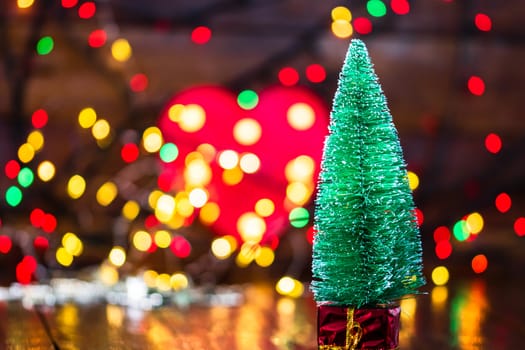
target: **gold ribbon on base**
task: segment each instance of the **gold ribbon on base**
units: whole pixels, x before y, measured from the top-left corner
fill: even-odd
[[[355,350],[362,336],[362,329],[359,323],[354,321],[354,308],[347,308],[346,338],[344,346],[340,345],[320,345],[318,350]]]

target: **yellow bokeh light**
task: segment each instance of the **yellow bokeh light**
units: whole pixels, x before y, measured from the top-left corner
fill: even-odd
[[[102,206],[107,206],[111,204],[117,196],[118,194],[118,189],[115,183],[109,181],[105,183],[97,190],[96,197],[97,202]]]
[[[166,248],[170,246],[172,239],[171,234],[166,230],[159,230],[155,232],[154,237],[154,241],[156,245],[160,248]]]
[[[269,247],[261,247],[261,248],[257,250],[256,254],[255,259],[256,264],[262,267],[267,267],[271,265],[273,263],[275,259],[275,255],[273,250]]]
[[[239,161],[239,157],[238,153],[232,150],[226,150],[219,153],[218,162],[220,166],[224,169],[232,169],[236,167]]]
[[[220,214],[220,209],[217,203],[213,202],[207,202],[200,210],[199,215],[199,219],[203,224],[207,225],[211,225],[219,218]]]
[[[194,212],[194,208],[189,199],[187,196],[181,196],[180,199],[177,196],[176,210],[179,215],[186,218],[191,216]]]
[[[156,286],[159,290],[160,291],[164,291],[164,292],[172,290],[171,289],[171,277],[169,274],[163,273],[161,274],[159,274],[156,279]]]
[[[92,132],[93,137],[97,140],[103,140],[107,138],[110,135],[111,129],[110,125],[108,121],[104,119],[98,119],[93,125],[91,130]]]
[[[73,199],[77,199],[81,197],[84,193],[86,188],[86,183],[85,179],[81,176],[77,174],[78,175],[73,175],[69,180],[67,186],[67,192],[69,196]]]
[[[349,22],[352,20],[352,15],[350,11],[347,7],[343,6],[339,6],[332,9],[331,14],[332,20],[341,20]]]
[[[418,175],[411,171],[408,171],[407,174],[409,185],[410,189],[413,190],[417,189],[419,185],[419,179]]]
[[[34,130],[28,135],[27,139],[27,143],[28,143],[34,148],[35,152],[39,151],[43,148],[44,144],[44,137],[41,131],[39,130]]]
[[[315,168],[315,163],[313,159],[309,156],[305,155],[301,155],[289,161],[285,167],[285,176],[288,182],[298,182],[309,183],[313,181],[313,176]]]
[[[134,233],[132,240],[133,242],[133,246],[138,250],[144,252],[148,250],[151,247],[152,241],[151,235],[147,232],[143,230],[139,230]]]
[[[99,273],[99,280],[106,285],[110,286],[114,285],[118,282],[119,278],[119,274],[116,268],[106,263],[105,263],[100,266],[98,273]]]
[[[261,162],[258,156],[252,153],[246,153],[241,156],[239,163],[239,165],[242,171],[248,174],[252,174],[257,172],[260,168],[261,164]]]
[[[111,51],[112,55],[116,61],[123,62],[128,61],[132,54],[132,50],[131,46],[127,40],[123,38],[118,38],[120,39],[115,40],[111,46]]]
[[[185,106],[180,115],[179,126],[183,131],[191,133],[191,132],[195,132],[201,129],[204,125],[206,121],[206,114],[204,109],[200,105],[194,104],[189,104]]]
[[[241,169],[236,167],[236,168],[224,170],[222,174],[222,179],[224,183],[230,186],[233,186],[241,182],[244,176],[242,171]]]
[[[205,164],[206,162],[203,153],[196,151],[195,151],[187,154],[187,155],[185,158],[185,165],[188,166],[193,162],[197,160],[198,161],[204,161]]]
[[[163,194],[163,192],[159,190],[155,190],[151,192],[148,197],[148,203],[152,209],[155,209],[157,205],[157,203],[159,199]]]
[[[312,127],[315,122],[315,113],[311,106],[305,103],[295,103],[288,109],[287,114],[287,121],[291,127],[297,130],[306,130]]]
[[[159,221],[164,223],[170,220],[175,213],[176,206],[176,202],[174,197],[166,194],[161,194],[156,202],[155,209],[155,215]]]
[[[169,221],[165,223],[169,228],[174,229],[178,229],[184,226],[185,222],[185,218],[182,216],[176,213],[175,213]]]
[[[164,141],[162,133],[159,128],[155,127],[149,127],[143,132],[142,143],[143,147],[147,152],[152,153],[159,151],[162,146]]]
[[[223,237],[221,237],[214,240],[213,239],[211,246],[211,250],[214,256],[221,260],[224,259],[228,258],[234,251],[234,250],[229,240]]]
[[[233,132],[234,139],[240,144],[245,146],[252,145],[256,143],[261,139],[262,129],[259,123],[255,119],[249,118],[245,118],[240,120],[234,125]]]
[[[208,200],[208,192],[202,188],[195,188],[189,192],[189,200],[192,206],[196,208],[200,208],[204,206]]]
[[[217,152],[215,147],[212,145],[208,143],[204,143],[199,145],[196,149],[197,152],[201,154],[204,160],[209,163],[212,162],[215,157]]]
[[[283,276],[276,284],[276,290],[279,294],[296,298],[300,297],[304,292],[304,288],[303,284],[299,281],[291,277],[287,276]]]
[[[35,150],[33,146],[29,143],[23,143],[18,149],[18,150],[17,154],[19,159],[22,163],[27,163],[34,159],[35,154]]]
[[[34,4],[34,0],[17,0],[17,6],[21,9],[25,9],[30,7]]]
[[[254,212],[246,212],[240,216],[237,222],[237,230],[241,237],[244,242],[259,243],[263,236],[266,231],[266,222],[259,216]]]
[[[260,248],[258,244],[254,244],[250,242],[245,242],[241,247],[238,254],[235,259],[236,263],[239,267],[246,267],[254,260],[257,250]]]
[[[83,244],[81,240],[73,233],[69,232],[66,232],[62,238],[62,244],[67,252],[71,255],[73,256],[77,256],[77,257],[81,255],[83,251]]]
[[[334,35],[339,38],[343,39],[348,38],[353,35],[353,29],[352,24],[345,20],[336,20],[332,22],[331,29]]]
[[[42,181],[47,182],[51,180],[55,176],[56,170],[55,165],[51,162],[46,160],[40,163],[37,169],[37,172],[38,176]]]
[[[304,183],[300,182],[293,182],[288,185],[286,189],[286,195],[289,200],[293,203],[300,206],[304,204],[309,200],[313,190]]]
[[[67,251],[64,247],[60,247],[56,250],[55,255],[56,259],[59,264],[63,266],[67,267],[71,265],[73,261],[73,256],[69,253]]]
[[[188,279],[186,275],[182,273],[175,273],[171,276],[170,281],[171,286],[175,291],[179,290],[184,289],[188,287],[189,283]]]
[[[275,205],[273,201],[267,198],[262,198],[257,201],[255,205],[255,211],[259,216],[263,217],[267,217],[273,214],[275,210]]]
[[[91,128],[95,123],[97,119],[97,115],[95,110],[94,109],[90,107],[86,107],[79,112],[78,118],[78,122],[81,127],[85,129]]]
[[[181,120],[181,116],[185,108],[185,106],[181,104],[173,104],[168,110],[168,118],[172,121],[176,123],[177,123]]]
[[[203,158],[197,158],[189,162],[185,168],[183,173],[184,179],[187,185],[191,187],[203,187],[209,184],[212,178],[212,172],[210,167]]]
[[[469,232],[476,235],[480,233],[482,230],[484,226],[484,220],[480,213],[476,212],[474,212],[467,216],[466,223],[467,228]]]
[[[111,250],[108,257],[110,262],[115,266],[119,267],[123,265],[126,261],[126,253],[123,247],[118,246],[114,246]]]
[[[156,271],[152,270],[146,270],[143,274],[143,279],[148,288],[154,288],[156,285],[156,280],[158,276],[158,274]]]
[[[438,266],[433,269],[431,276],[432,280],[436,286],[441,286],[446,284],[449,280],[449,273],[448,269],[444,266]]]
[[[140,206],[137,201],[132,200],[130,200],[126,202],[122,208],[122,216],[128,220],[128,221],[132,221],[133,220],[139,215],[140,211]]]

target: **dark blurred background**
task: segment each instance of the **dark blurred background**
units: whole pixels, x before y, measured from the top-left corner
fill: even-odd
[[[129,239],[134,229],[122,230],[121,204],[104,207],[95,205],[96,186],[117,175],[123,166],[121,155],[123,140],[138,140],[146,128],[155,124],[172,95],[201,84],[220,85],[236,94],[248,88],[257,92],[274,85],[303,86],[314,92],[329,108],[343,59],[352,36],[365,41],[389,104],[403,146],[408,168],[420,181],[413,195],[422,215],[421,229],[425,258],[425,271],[430,281],[435,267],[444,266],[454,276],[496,275],[517,276],[524,266],[524,174],[525,123],[521,112],[525,90],[525,33],[523,29],[525,6],[522,1],[468,0],[385,1],[285,0],[178,0],[37,1],[2,1],[0,7],[0,152],[1,224],[0,261],[3,284],[22,279],[17,271],[25,256],[34,256],[38,266],[32,273],[31,279],[44,279],[56,273],[74,273],[91,266],[108,265],[106,259],[114,244],[128,248],[128,264],[119,269],[124,274],[146,269],[161,272],[184,271],[197,281],[234,282],[258,278],[275,279],[285,275],[308,281],[310,248],[307,237],[310,224],[296,229],[285,222],[273,264],[267,267],[236,262],[234,252],[229,259],[215,261],[209,252],[216,233],[197,222],[172,231],[191,242],[192,252],[188,257],[175,257],[157,252],[134,260]],[[51,159],[57,172],[50,182],[36,180],[25,188],[10,177],[8,163],[13,160],[36,173],[39,162]],[[95,143],[89,131],[82,130],[77,123],[79,112],[89,105],[112,126],[112,141]],[[64,233],[72,231],[82,242],[83,251],[68,267],[56,261],[56,252],[61,246]],[[45,146],[28,163],[20,160],[20,148],[33,130],[41,128]],[[68,178],[74,173],[83,175],[89,185],[81,200],[71,200],[66,191]],[[351,13],[351,35],[341,33],[333,23],[333,9],[344,5]],[[48,232],[32,224],[31,215],[36,207],[56,218]],[[124,38],[132,49],[130,57],[118,61],[111,53],[112,42]],[[22,188],[23,200],[12,206],[6,198],[12,185]],[[42,128],[35,127],[35,111],[43,109],[49,118]],[[474,233],[468,218],[472,214],[483,223],[481,232]],[[149,192],[155,188],[155,179],[145,179],[136,185]],[[312,78],[305,73],[313,65],[322,72]],[[339,30],[347,30],[349,25],[340,23]]]

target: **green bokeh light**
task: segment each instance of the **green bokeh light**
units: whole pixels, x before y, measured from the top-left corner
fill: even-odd
[[[290,223],[293,227],[300,228],[301,228],[307,225],[309,221],[310,217],[310,215],[307,209],[303,208],[293,208],[289,214],[289,219]]]
[[[10,186],[7,190],[5,194],[5,198],[8,205],[15,207],[20,204],[21,201],[23,196],[21,191],[18,187],[14,186]]]
[[[470,233],[469,232],[466,221],[464,220],[460,220],[455,223],[455,224],[453,228],[453,234],[455,238],[459,241],[464,241],[469,238]]]
[[[163,162],[168,163],[172,162],[178,157],[179,151],[176,145],[172,143],[165,143],[161,148],[159,152],[160,157]]]
[[[34,179],[34,174],[32,170],[26,167],[25,167],[20,170],[20,171],[17,178],[20,185],[21,186],[26,188],[30,186],[33,183]]]
[[[252,90],[243,90],[238,96],[237,101],[240,107],[246,110],[250,110],[256,107],[259,101],[259,98],[256,92]]]
[[[367,3],[367,10],[371,16],[376,17],[381,17],[385,15],[387,11],[386,5],[380,0],[369,0]]]
[[[46,55],[50,53],[53,49],[54,47],[54,43],[53,39],[49,36],[44,36],[38,41],[36,46],[36,50],[39,55]]]

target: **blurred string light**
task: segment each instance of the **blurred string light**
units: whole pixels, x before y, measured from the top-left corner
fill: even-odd
[[[83,3],[78,7],[78,14],[79,18],[84,19],[89,19],[93,17],[95,15],[96,11],[96,6],[95,2],[89,1],[87,1]]]
[[[278,78],[281,84],[285,86],[292,86],[296,85],[299,81],[299,74],[295,68],[291,67],[284,67],[279,70],[278,74]]]
[[[105,30],[101,29],[96,29],[91,32],[88,37],[88,45],[93,48],[98,48],[102,47],[106,44],[107,40],[107,34]]]
[[[390,3],[391,8],[394,13],[398,15],[405,15],[409,13],[410,11],[410,3],[406,0],[391,0]]]
[[[84,178],[80,175],[76,174],[72,176],[71,176],[67,184],[67,192],[69,196],[73,199],[77,199],[81,197],[84,193],[86,188],[86,182]]]
[[[248,89],[240,92],[237,97],[237,102],[239,106],[243,109],[248,110],[250,110],[256,107],[259,101],[259,99],[258,95],[255,91]]]
[[[502,147],[502,142],[501,138],[498,134],[494,133],[490,133],[486,136],[485,141],[485,148],[491,153],[495,154],[499,153]]]
[[[287,296],[294,298],[297,298],[302,296],[304,292],[304,287],[302,283],[296,279],[292,277],[288,276],[284,276],[280,278],[275,287],[277,292],[282,295]]]
[[[487,15],[483,13],[477,13],[474,18],[474,23],[477,28],[481,31],[487,32],[491,30],[492,28],[492,22],[491,18]]]
[[[368,0],[366,6],[368,12],[371,16],[376,17],[381,17],[385,16],[387,12],[387,8],[384,2],[380,0]]]
[[[54,47],[54,41],[52,37],[48,36],[44,36],[38,40],[36,46],[36,50],[39,55],[47,55],[51,53]]]
[[[351,11],[347,7],[343,6],[339,6],[332,9],[331,14],[332,20],[331,29],[333,34],[337,37],[343,39],[351,37],[353,33],[353,27],[351,23],[352,17]]]
[[[483,79],[481,77],[473,75],[473,76],[469,77],[468,81],[467,82],[467,86],[470,93],[476,96],[480,96],[484,94],[485,90],[485,83]]]
[[[472,269],[476,274],[480,274],[486,271],[486,270],[488,266],[488,261],[487,257],[483,254],[477,254],[471,261],[471,265]]]
[[[516,234],[521,237],[524,236],[525,236],[525,218],[523,217],[518,217],[514,222],[514,223],[513,227]]]
[[[49,118],[47,112],[43,109],[39,109],[35,111],[34,111],[31,117],[31,121],[34,128],[39,129],[43,128],[47,123]]]
[[[34,5],[34,0],[17,0],[17,4],[18,8],[23,9],[29,8]]]
[[[199,26],[195,28],[194,28],[191,33],[191,40],[196,44],[202,45],[208,43],[210,40],[212,36],[212,32],[210,28],[206,26]]]
[[[53,179],[55,175],[56,171],[55,165],[50,161],[46,160],[41,162],[38,166],[37,171],[38,176],[43,182],[47,182]]]
[[[495,199],[495,205],[497,210],[501,213],[505,213],[509,211],[511,209],[512,205],[512,199],[507,193],[503,192],[499,194],[498,194]]]
[[[444,266],[438,266],[433,269],[431,274],[431,278],[433,282],[436,286],[442,286],[448,283],[449,279],[449,273],[448,269]]]

